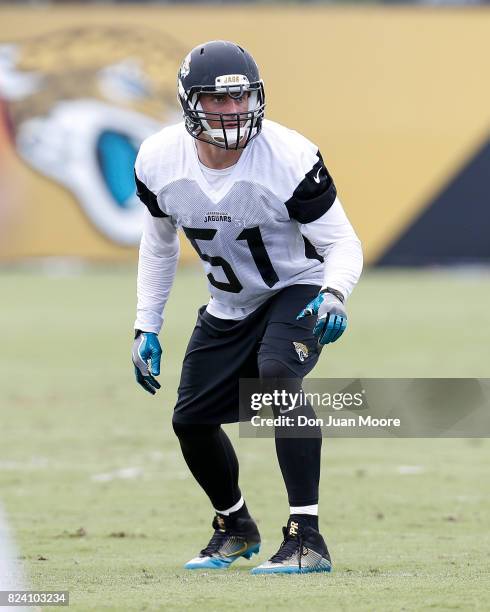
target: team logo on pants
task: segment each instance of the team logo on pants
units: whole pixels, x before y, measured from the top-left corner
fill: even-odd
[[[297,342],[293,342],[294,348],[297,354],[300,361],[303,362],[308,358],[309,354],[308,348],[305,344]]]

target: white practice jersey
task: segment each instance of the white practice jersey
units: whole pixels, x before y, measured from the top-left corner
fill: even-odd
[[[333,287],[348,296],[359,277],[362,266],[362,254],[359,241],[345,215],[333,181],[316,146],[300,134],[265,119],[261,134],[247,145],[235,166],[223,172],[203,170],[198,158],[195,141],[186,131],[183,123],[165,128],[142,143],[135,165],[135,171],[138,195],[148,209],[141,243],[138,279],[138,312],[135,327],[141,330],[159,332],[163,318],[163,309],[174,277],[178,254],[177,229],[183,231],[202,260],[209,284],[210,299],[208,310],[213,316],[235,319],[244,318],[282,288],[295,284],[310,284]]]

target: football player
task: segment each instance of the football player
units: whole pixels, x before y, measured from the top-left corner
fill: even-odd
[[[191,569],[224,569],[240,557],[250,558],[260,548],[260,535],[239,488],[239,465],[234,449],[221,424],[237,422],[239,378],[257,378],[263,381],[294,380],[298,386],[315,365],[324,346],[339,340],[348,324],[345,303],[362,270],[362,248],[337,196],[336,188],[318,148],[302,135],[264,118],[265,92],[256,62],[246,50],[231,41],[212,41],[195,47],[183,61],[178,74],[178,95],[185,121],[161,130],[143,142],[135,164],[136,191],[146,207],[144,229],[139,252],[137,314],[132,355],[138,384],[153,395],[159,387],[161,348],[158,338],[179,255],[178,228],[183,231],[201,259],[209,282],[209,303],[201,307],[184,359],[172,423],[188,467],[209,498],[215,513],[211,541],[185,567]],[[277,455],[289,499],[290,513],[279,549],[269,560],[253,569],[252,573],[298,573],[331,571],[331,559],[318,525],[318,495],[320,471],[321,432],[312,428],[307,437],[276,435]],[[299,410],[309,415],[312,407],[305,404]]]

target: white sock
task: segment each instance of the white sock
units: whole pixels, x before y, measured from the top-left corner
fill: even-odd
[[[229,508],[225,510],[219,510],[215,509],[215,513],[216,512],[222,515],[229,516],[232,512],[236,512],[238,510],[244,505],[244,500],[242,496],[239,501],[236,504]]]
[[[294,507],[290,507],[290,514],[299,514],[314,515],[318,515],[318,504],[313,504],[315,505],[302,506]]]

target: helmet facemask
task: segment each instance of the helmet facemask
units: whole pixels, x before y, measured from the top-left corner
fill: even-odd
[[[192,87],[187,95],[179,81],[179,97],[184,110],[187,131],[195,138],[221,148],[236,150],[245,148],[252,138],[258,135],[260,131],[265,107],[265,97],[263,84],[261,80],[250,84],[247,78],[241,75],[232,75],[236,78],[239,77],[241,82],[235,85],[220,85],[220,79],[225,80],[231,75],[225,75],[217,78],[215,86]],[[206,93],[213,94],[228,95],[233,98],[241,98],[248,91],[248,111],[237,113],[204,112],[200,100],[200,95]],[[209,121],[217,121],[221,125],[212,128]]]

